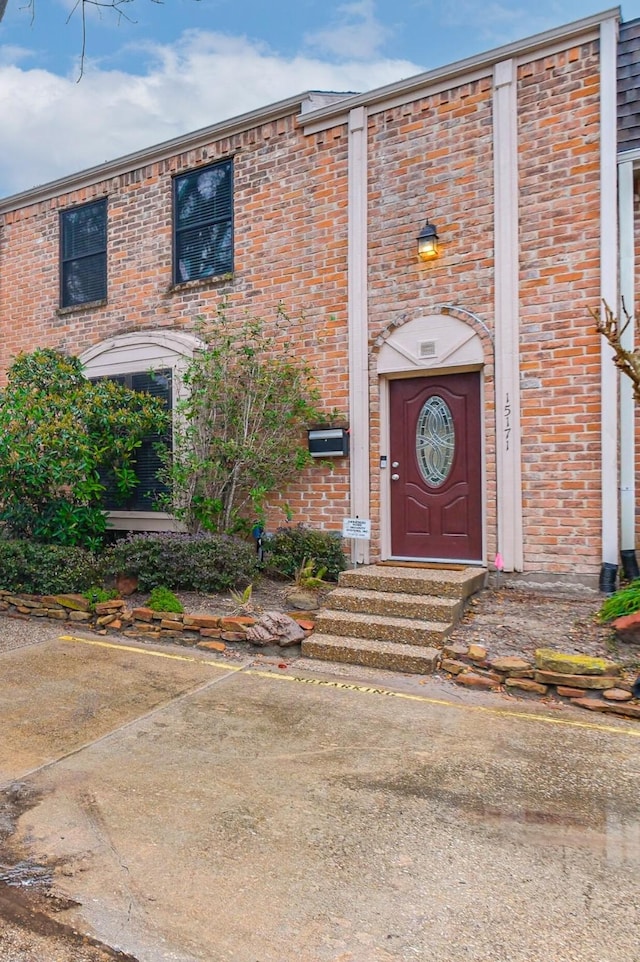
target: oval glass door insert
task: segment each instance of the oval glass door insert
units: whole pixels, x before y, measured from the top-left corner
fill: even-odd
[[[455,434],[453,416],[447,404],[441,397],[434,395],[425,402],[418,418],[416,432],[416,450],[419,469],[423,479],[428,486],[434,488],[440,487],[448,478],[453,464],[455,449]]]

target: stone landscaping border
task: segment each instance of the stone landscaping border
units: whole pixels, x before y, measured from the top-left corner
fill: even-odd
[[[490,657],[488,650],[480,645],[444,645],[440,666],[456,683],[468,688],[531,694],[564,702],[592,711],[640,719],[640,700],[633,697],[633,678],[625,677],[622,666],[608,659],[562,653],[549,649],[537,649],[533,662],[521,657],[509,656]]]
[[[17,619],[44,618],[76,625],[104,634],[112,631],[128,637],[159,641],[168,640],[206,650],[223,652],[229,643],[242,642],[265,644],[269,641],[282,647],[293,645],[312,632],[314,626],[307,616],[266,613],[262,617],[157,612],[147,607],[128,608],[125,600],[119,599],[91,605],[85,597],[77,594],[33,595],[0,590],[0,614]],[[625,676],[622,666],[608,659],[562,653],[547,649],[538,649],[533,662],[521,657],[511,656],[491,657],[487,649],[480,645],[444,644],[439,668],[458,684],[471,689],[502,691],[554,699],[592,711],[640,719],[640,700],[633,697],[633,679]],[[265,641],[265,627],[282,630],[280,636]]]
[[[169,640],[207,650],[224,651],[228,642],[250,642],[260,644],[268,643],[255,630],[263,619],[246,616],[236,616],[158,612],[146,607],[127,608],[126,600],[118,599],[92,605],[82,594],[32,595],[0,590],[0,614],[17,619],[41,618],[62,621],[105,634],[112,631],[128,637],[146,640]],[[282,630],[279,636],[268,639],[282,648],[296,643],[313,629],[313,623],[304,618],[279,616],[298,627],[298,633]]]

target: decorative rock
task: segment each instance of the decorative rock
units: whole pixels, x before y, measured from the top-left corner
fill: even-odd
[[[623,642],[631,644],[640,644],[640,612],[620,617],[611,622],[617,635]]]
[[[47,617],[49,611],[45,608],[32,608],[30,612],[33,617]]]
[[[556,689],[557,694],[563,697],[574,698],[578,698],[583,697],[584,693],[582,689],[563,686],[559,685]]]
[[[511,676],[515,675],[522,676],[525,672],[530,671],[532,667],[530,662],[515,656],[502,656],[491,660],[490,665],[492,669],[506,675]]]
[[[110,627],[114,630],[119,630],[122,626],[122,621],[118,618],[117,618],[112,622]]]
[[[82,622],[86,622],[91,620],[91,613],[83,611],[71,610],[68,616],[70,621]]]
[[[199,633],[202,637],[211,638],[221,638],[221,629],[217,628],[200,628]]]
[[[119,594],[123,597],[127,597],[135,593],[138,589],[139,585],[139,581],[137,576],[122,573],[117,575],[115,582],[115,586]]]
[[[107,614],[124,608],[126,604],[122,599],[116,599],[95,604],[95,611],[97,615]]]
[[[152,609],[144,607],[140,607],[138,608],[134,608],[131,612],[132,617],[136,620],[141,621],[148,622],[152,621],[153,615]]]
[[[305,631],[313,631],[315,627],[315,623],[313,621],[296,617],[294,619],[301,628]]]
[[[607,704],[599,699],[595,698],[581,697],[583,698],[572,699],[570,704],[593,711],[605,713],[615,706]]]
[[[42,600],[47,604],[51,602],[61,605],[63,608],[84,611],[89,611],[90,607],[90,603],[88,599],[81,595],[77,594],[61,594],[50,596],[44,596]]]
[[[184,629],[183,622],[167,618],[163,618],[160,623],[161,629],[173,631],[182,632]]]
[[[500,682],[487,676],[471,672],[467,672],[458,675],[455,679],[457,683],[469,688],[490,690],[499,687]]]
[[[255,625],[249,628],[246,633],[246,640],[262,645],[273,643],[281,644],[284,640],[285,645],[292,644],[302,641],[305,636],[304,630],[290,617],[280,612],[270,611],[264,613]]]
[[[220,620],[220,624],[222,628],[233,630],[237,630],[252,626],[256,624],[257,620],[256,618],[245,616],[233,616],[229,617],[222,617]]]
[[[440,665],[441,669],[453,675],[457,675],[466,670],[469,667],[464,663],[451,658],[443,658]]]
[[[504,682],[506,689],[516,689],[537,694],[544,695],[548,692],[548,687],[531,679],[514,677],[507,677]]]
[[[223,641],[230,642],[241,642],[246,641],[246,635],[244,632],[232,631],[222,631],[220,636]]]
[[[66,620],[67,616],[66,612],[62,609],[47,609],[47,617],[51,619],[58,620]]]
[[[630,701],[633,697],[631,692],[618,688],[613,688],[603,692],[603,696],[607,701],[623,702]]]
[[[206,642],[198,642],[195,646],[199,649],[215,651],[222,652],[226,650],[226,645],[221,641],[208,641]]]
[[[574,675],[559,673],[548,671],[535,671],[534,676],[535,680],[544,684],[566,685],[580,689],[585,689],[602,690],[616,687],[618,679],[613,677],[590,675]]]
[[[456,643],[451,644],[445,644],[443,647],[443,656],[457,660],[466,657],[468,654],[469,649],[467,645]]]
[[[96,624],[101,627],[106,626],[110,624],[116,620],[116,617],[114,613],[100,616],[96,620]]]
[[[193,626],[201,628],[218,628],[220,625],[220,616],[202,615],[183,615],[183,622],[185,626]]]
[[[620,666],[607,659],[581,655],[560,653],[550,649],[537,649],[535,655],[535,662],[536,668],[565,675],[620,675]]]
[[[472,662],[484,664],[487,661],[488,653],[487,649],[483,646],[475,644],[471,644],[468,649],[467,656]]]

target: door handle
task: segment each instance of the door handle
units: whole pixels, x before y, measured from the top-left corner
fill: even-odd
[[[391,479],[392,481],[396,481],[399,480],[399,474],[395,473],[391,475]]]

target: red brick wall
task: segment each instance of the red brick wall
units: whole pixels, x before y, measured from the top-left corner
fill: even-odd
[[[600,451],[600,346],[588,308],[598,306],[600,293],[599,162],[599,63],[596,44],[535,61],[519,69],[519,165],[521,262],[520,287],[524,517],[525,569],[575,573],[596,571],[600,563],[601,492]]]
[[[198,317],[214,316],[223,298],[227,303],[226,315],[230,324],[240,324],[247,313],[272,321],[280,302],[291,318],[294,346],[315,370],[327,411],[337,409],[347,415],[346,329],[347,189],[345,131],[340,128],[304,138],[292,116],[72,193],[7,215],[2,233],[0,290],[3,324],[1,367],[4,371],[15,354],[45,345],[78,353],[116,334],[145,329],[192,328]],[[196,282],[172,288],[172,175],[230,156],[234,157],[235,265],[233,281]],[[58,311],[58,211],[103,196],[108,196],[108,302],[105,306]],[[319,465],[312,466],[286,495],[295,520],[336,527],[345,514],[348,491],[348,463],[340,458],[332,471]],[[285,522],[281,507],[273,515],[272,526]]]
[[[347,134],[345,125],[306,137],[291,116],[7,216],[0,238],[0,299],[3,327],[0,366],[5,369],[15,352],[47,345],[79,352],[113,335],[140,329],[191,328],[199,315],[212,315],[224,297],[230,324],[240,324],[246,312],[271,319],[280,301],[296,324],[293,342],[317,373],[327,411],[337,408],[347,415]],[[588,45],[520,66],[518,74],[518,127],[523,467],[525,559],[526,570],[595,572],[600,564],[600,405],[599,345],[588,310],[599,298],[599,99],[597,46]],[[474,313],[492,330],[494,313],[492,85],[488,77],[369,116],[369,278],[372,519],[379,517],[380,409],[375,340],[390,324],[400,324],[452,303]],[[234,156],[235,269],[232,281],[198,282],[171,288],[171,176],[230,155]],[[109,197],[109,301],[105,307],[58,312],[58,210],[105,195]],[[276,497],[269,527],[284,522],[284,501],[291,506],[294,520],[338,529],[348,510],[348,463],[341,458],[332,472],[317,464],[305,472],[296,486]],[[483,326],[477,327],[485,348],[485,446],[488,558],[496,551],[495,405],[491,341]],[[441,258],[425,265],[416,259],[416,236],[428,216],[441,235]],[[377,557],[379,526],[374,525],[373,556]]]

